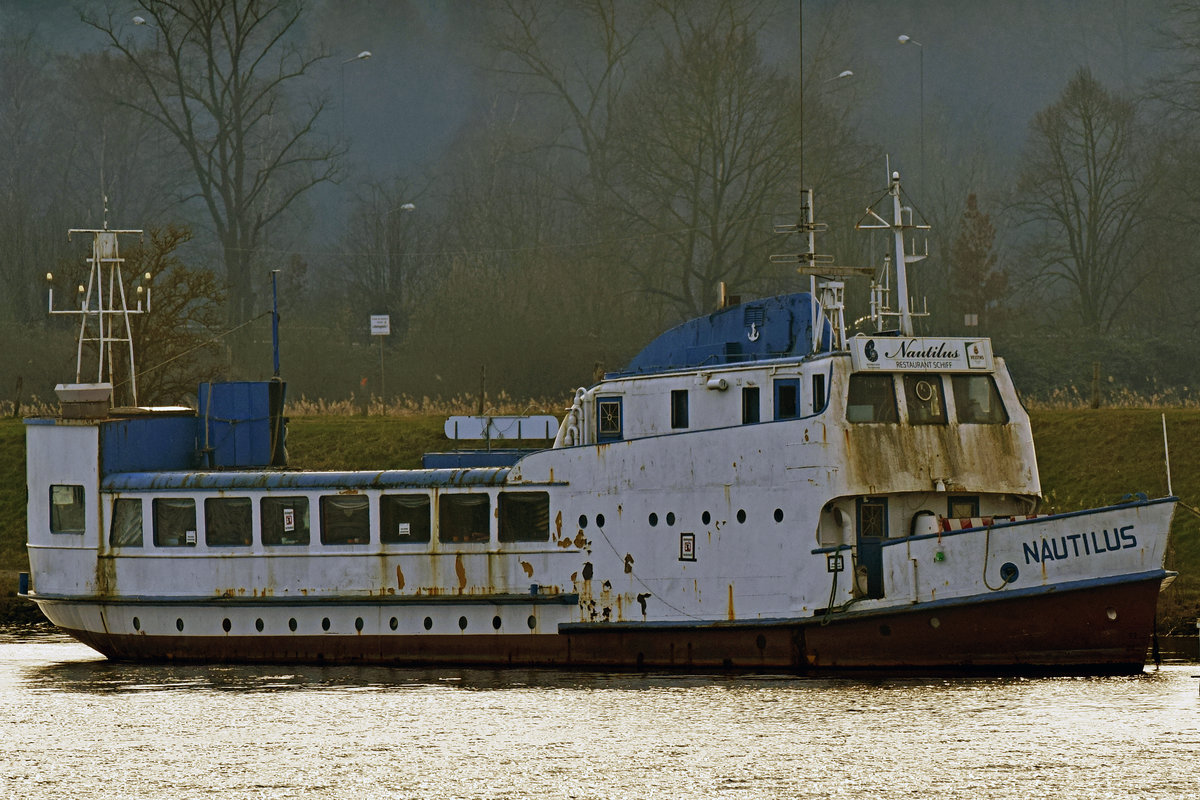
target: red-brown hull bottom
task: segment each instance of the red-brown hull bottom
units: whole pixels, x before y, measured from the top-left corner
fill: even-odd
[[[779,671],[802,673],[875,670],[915,672],[937,670],[1001,673],[1127,674],[1141,672],[1151,637],[1159,584],[1157,579],[973,603],[854,615],[833,615],[826,625],[817,617],[797,621],[686,626],[624,624],[570,627],[557,634],[490,635],[186,636],[122,635],[75,630],[66,632],[112,659],[148,661],[314,663],[483,666],[537,666],[554,668]]]

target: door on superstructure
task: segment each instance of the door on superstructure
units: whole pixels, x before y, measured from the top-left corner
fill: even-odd
[[[857,558],[855,576],[867,598],[879,598],[884,596],[882,545],[887,536],[887,498],[864,497],[857,500],[856,507],[857,514],[856,531]]]

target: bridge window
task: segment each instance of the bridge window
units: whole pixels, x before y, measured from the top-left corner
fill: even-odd
[[[743,387],[742,392],[742,423],[747,424],[758,423],[760,420],[760,391],[758,387]]]
[[[909,422],[914,425],[935,424],[944,424],[947,420],[945,403],[941,378],[936,374],[904,374],[904,386]]]
[[[891,374],[852,374],[849,381],[846,417],[850,423],[893,423],[898,422],[897,403]]]
[[[671,429],[684,429],[688,427],[689,423],[688,392],[685,388],[684,390],[671,390]]]
[[[252,500],[247,497],[219,497],[205,499],[205,541],[208,546],[249,546],[252,542]]]
[[[622,422],[622,399],[618,397],[602,397],[597,399],[597,421],[598,441],[602,442],[619,440],[623,437]]]
[[[143,547],[143,519],[142,500],[137,498],[118,498],[113,501],[112,518],[110,529],[110,544],[115,547]]]
[[[49,493],[50,529],[52,533],[83,533],[85,529],[86,510],[84,487],[80,485],[50,485]]]
[[[952,375],[951,382],[956,409],[957,420],[961,423],[974,424],[1005,424],[1009,419],[998,390],[991,375]]]
[[[424,494],[394,494],[380,497],[380,525],[381,541],[387,543],[429,542],[431,537],[431,505],[429,496]]]
[[[966,519],[979,517],[979,496],[951,496],[947,498],[947,517],[953,519]]]
[[[310,538],[310,523],[308,497],[276,497],[263,497],[260,503],[260,517],[263,545],[308,545]]]
[[[800,416],[800,402],[799,381],[798,377],[788,379],[779,379],[774,381],[774,418],[778,420],[795,418]]]
[[[812,375],[812,412],[819,413],[824,410],[826,402],[825,391],[825,375],[822,373],[816,373]]]
[[[498,504],[498,537],[500,542],[541,541],[549,541],[549,496],[547,492],[500,492]]]
[[[320,497],[321,533],[321,544],[367,544],[370,540],[370,527],[369,500],[367,495],[334,495]]]
[[[162,547],[194,547],[196,543],[196,511],[194,498],[155,498],[153,502],[154,522],[154,545]]]
[[[485,494],[442,494],[439,498],[439,540],[443,542],[458,543],[487,543],[490,539],[490,497]]]

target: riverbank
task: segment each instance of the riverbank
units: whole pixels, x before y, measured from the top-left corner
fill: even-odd
[[[1167,494],[1167,478],[1163,452],[1162,417],[1165,412],[1171,450],[1171,487],[1175,495],[1192,507],[1200,506],[1200,409],[1034,410],[1031,414],[1046,511],[1070,511],[1117,502],[1125,495],[1141,492],[1155,498]],[[452,447],[442,434],[443,416],[424,414],[407,416],[297,416],[290,419],[287,443],[291,465],[306,469],[399,469],[419,467],[422,453]],[[27,623],[41,616],[32,605],[16,597],[18,573],[29,569],[25,551],[24,430],[20,419],[0,419],[0,623]],[[1174,520],[1166,565],[1180,575],[1160,597],[1158,623],[1160,632],[1194,637],[1196,620],[1200,615],[1200,517],[1181,507]]]

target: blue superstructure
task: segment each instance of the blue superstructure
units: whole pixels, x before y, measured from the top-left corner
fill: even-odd
[[[831,337],[829,323],[819,313],[811,293],[803,292],[765,298],[727,308],[703,317],[692,319],[661,334],[632,359],[624,371],[616,374],[643,374],[809,354],[813,352],[813,318],[821,319],[822,331],[818,352],[829,352]]]

